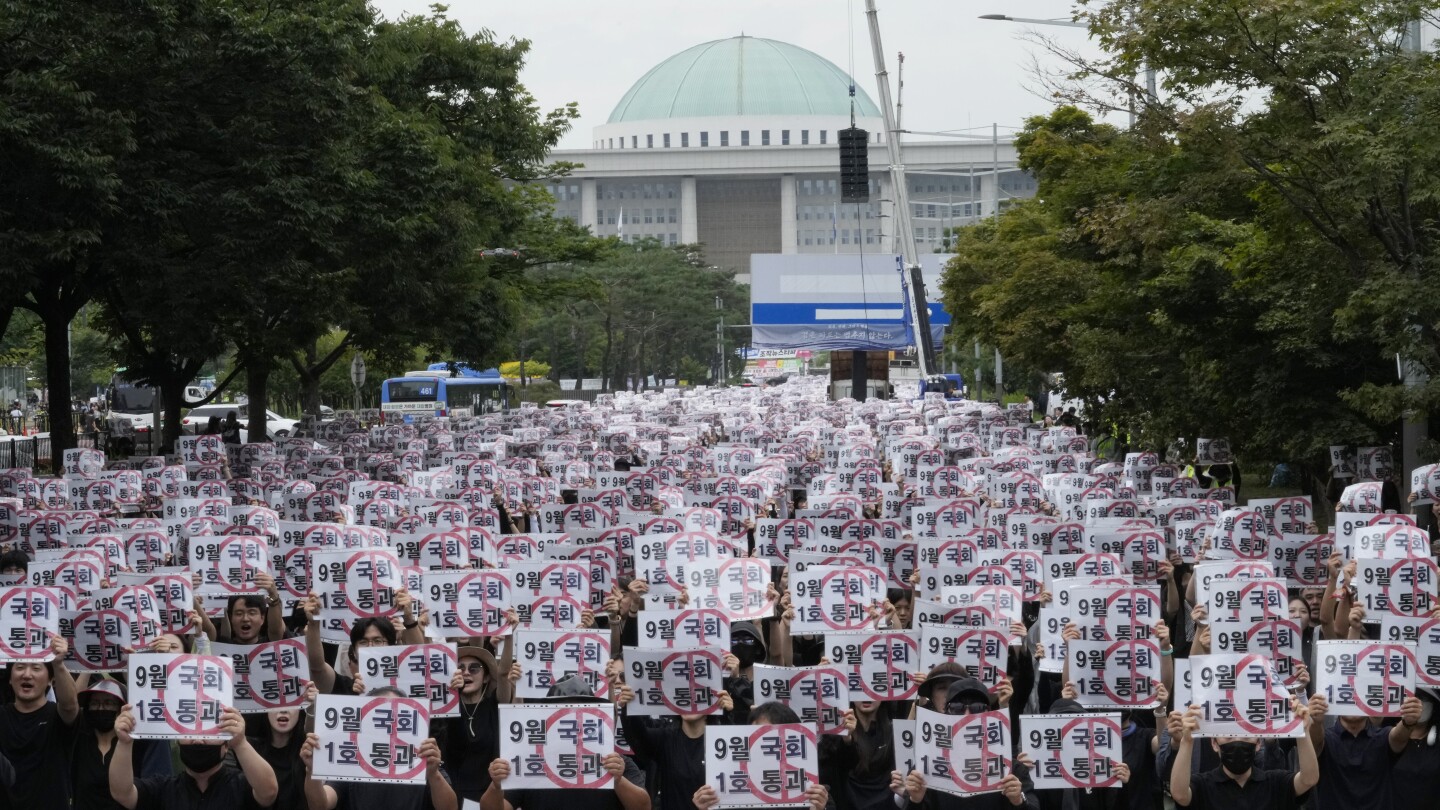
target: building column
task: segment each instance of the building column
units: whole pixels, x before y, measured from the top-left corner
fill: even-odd
[[[994,173],[988,172],[977,177],[979,189],[978,199],[980,215],[982,219],[990,217],[996,213],[994,192],[997,188],[997,177]]]
[[[592,234],[598,235],[598,222],[596,181],[592,179],[581,179],[581,196],[580,225],[589,228]]]
[[[896,238],[897,212],[890,173],[885,173],[880,175],[878,186],[878,199],[879,227],[881,240],[880,245],[882,252],[900,253]]]
[[[693,244],[699,242],[696,184],[696,177],[691,176],[681,178],[681,224],[680,243],[685,244]]]
[[[782,174],[780,180],[781,254],[794,254],[798,252],[796,181],[795,174]]]

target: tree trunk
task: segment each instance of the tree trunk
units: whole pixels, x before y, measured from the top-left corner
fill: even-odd
[[[182,412],[184,405],[184,390],[188,381],[177,374],[158,381],[157,389],[162,397],[163,415],[163,433],[161,437],[162,453],[174,453],[181,433]]]
[[[303,413],[311,415],[317,425],[320,420],[320,407],[321,403],[320,384],[320,378],[324,371],[316,372],[318,349],[318,345],[315,341],[305,348],[305,361],[303,365],[297,364],[296,368],[301,387],[301,400]]]
[[[46,306],[36,311],[43,323],[44,345],[46,356],[46,383],[49,391],[51,456],[53,470],[61,470],[63,451],[77,445],[73,418],[68,328],[73,312],[66,313],[67,308],[58,303],[48,302]]]
[[[247,375],[248,421],[247,430],[249,443],[269,442],[267,427],[268,391],[268,379],[272,369],[272,361],[268,358],[246,361]]]

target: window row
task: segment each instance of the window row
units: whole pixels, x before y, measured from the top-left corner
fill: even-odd
[[[805,145],[830,143],[829,130],[816,130],[812,139],[812,130],[806,129],[793,130],[783,129],[776,131],[766,129],[755,131],[753,140],[751,130],[739,130],[734,133],[736,137],[732,139],[732,131],[720,130],[715,133],[714,145],[722,147],[737,146]],[[672,142],[672,133],[649,134],[643,136],[643,148],[671,148],[675,146],[686,148],[691,147],[691,132],[680,132]],[[599,149],[642,149],[642,136],[632,135],[595,141],[593,147]],[[701,131],[696,134],[695,143],[702,148],[712,146],[711,131]],[[871,133],[873,141],[879,143],[880,133]]]
[[[674,224],[678,222],[678,209],[673,207],[668,209],[599,209],[596,213],[596,224]]]

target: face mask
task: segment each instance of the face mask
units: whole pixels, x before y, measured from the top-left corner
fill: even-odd
[[[1240,775],[1250,771],[1254,765],[1257,744],[1241,741],[1227,742],[1220,746],[1220,760],[1223,767],[1231,774]]]
[[[732,652],[740,662],[742,667],[749,667],[761,660],[763,654],[758,644],[745,644],[732,647]]]
[[[180,758],[183,765],[191,772],[202,773],[210,770],[220,764],[224,756],[224,745],[180,745]]]
[[[1428,700],[1422,700],[1422,709],[1419,722],[1423,724],[1428,724],[1431,720],[1435,704]]]
[[[108,709],[87,709],[85,715],[92,728],[101,732],[109,732],[113,730],[118,714],[118,710]]]

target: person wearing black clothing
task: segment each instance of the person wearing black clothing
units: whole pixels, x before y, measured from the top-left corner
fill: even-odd
[[[654,763],[661,789],[658,810],[692,810],[692,796],[706,781],[706,728],[712,721],[723,722],[725,718],[714,715],[681,715],[679,724],[660,725],[648,723],[647,719],[628,714],[628,706],[634,698],[634,691],[622,681],[616,683],[617,691],[615,697],[624,731],[638,764]],[[721,711],[727,714],[735,710],[734,701],[726,691],[720,691],[719,696]]]
[[[79,694],[82,711],[77,727],[70,771],[73,807],[91,810],[117,810],[121,807],[111,796],[109,780],[109,765],[118,742],[114,727],[125,698],[124,686],[112,678],[101,677],[91,680]],[[144,763],[151,751],[168,761],[168,743],[161,741],[136,741],[137,754],[132,759],[133,776],[138,779],[144,776]]]
[[[912,770],[907,776],[896,771],[892,773],[891,789],[906,800],[903,810],[1005,810],[1014,807],[1024,807],[1028,810],[1039,810],[1039,804],[1033,790],[1028,767],[1016,759],[1011,773],[1003,779],[1000,792],[970,797],[960,797],[928,789],[922,773]],[[998,705],[995,697],[980,680],[972,677],[964,677],[951,682],[945,694],[945,713],[956,716],[995,710]]]
[[[305,794],[308,810],[460,810],[460,801],[451,785],[443,765],[439,746],[434,738],[426,738],[417,750],[418,756],[426,762],[426,781],[424,785],[414,784],[330,783],[315,778],[313,774],[313,753],[321,745],[319,735],[311,733],[307,737],[300,755],[305,767]],[[371,690],[366,695],[380,697],[404,697],[397,688],[385,686]]]
[[[479,800],[481,810],[652,810],[651,799],[644,786],[643,774],[631,759],[616,752],[604,756],[602,766],[613,778],[613,788],[602,789],[505,790],[504,781],[512,774],[509,760],[497,757],[489,765],[491,783]],[[560,703],[599,702],[588,683],[579,676],[572,675],[554,683],[547,694],[546,701]]]
[[[268,711],[263,717],[265,725],[263,735],[250,738],[250,743],[260,755],[273,769],[277,783],[278,795],[275,805],[276,810],[305,807],[305,795],[304,791],[305,771],[300,755],[305,739],[303,730],[304,717],[299,709],[280,709]]]
[[[1298,771],[1268,770],[1255,767],[1258,742],[1255,738],[1211,738],[1210,745],[1220,756],[1221,766],[1192,778],[1191,762],[1195,745],[1194,733],[1199,731],[1201,708],[1192,705],[1185,713],[1172,712],[1168,723],[1172,737],[1176,740],[1176,757],[1170,783],[1172,796],[1177,806],[1205,810],[1280,810],[1299,806],[1301,798],[1320,781],[1320,770],[1312,737],[1323,716],[1324,699],[1317,695],[1318,705],[1313,701],[1308,706],[1292,698],[1292,707],[1296,717],[1301,719],[1306,732],[1297,741]]]
[[[1315,720],[1308,737],[1319,763],[1319,781],[1315,788],[1312,806],[1317,810],[1389,810],[1392,806],[1392,766],[1408,746],[1410,731],[1418,722],[1423,707],[1417,697],[1411,696],[1402,702],[1401,723],[1388,728],[1374,725],[1365,717],[1339,717],[1333,725],[1324,728],[1319,721],[1328,710],[1328,701],[1318,693],[1310,700],[1310,714]]]
[[[343,695],[359,694],[364,691],[362,679],[354,676],[339,675],[326,659],[320,634],[319,599],[313,595],[301,603],[308,619],[305,632],[311,677],[320,694]],[[370,618],[357,621],[352,625],[349,635],[350,639],[347,655],[350,671],[357,674],[359,670],[358,650],[364,647],[393,646],[398,643],[411,644],[425,644],[423,632],[417,619],[412,618],[409,597],[403,600],[403,634],[398,634],[393,623],[386,619]],[[402,603],[398,596],[397,591],[397,605]]]
[[[820,782],[829,786],[837,810],[869,810],[893,807],[893,795],[890,791],[891,775],[895,768],[895,756],[892,726],[892,711],[906,706],[904,702],[855,701],[846,716],[847,736],[826,735],[820,739]]]
[[[1440,703],[1433,689],[1422,688],[1417,690],[1421,708],[1412,725],[1406,727],[1406,747],[1392,767],[1391,778],[1394,807],[1405,809],[1423,807],[1440,797],[1440,732],[1436,725],[1440,722],[1436,709]],[[1405,726],[1404,715],[1400,726]]]
[[[1145,751],[1150,763],[1141,760],[1138,767],[1132,767],[1129,760],[1127,746],[1122,744],[1122,761],[1114,766],[1114,775],[1120,781],[1120,786],[1097,790],[1075,788],[1042,790],[1037,791],[1039,801],[1042,808],[1058,810],[1120,810],[1145,806],[1135,803],[1130,784],[1139,772],[1153,772],[1153,753],[1146,746]],[[1053,703],[1048,713],[1063,715],[1086,715],[1086,709],[1073,698],[1061,697]],[[1132,720],[1123,731],[1126,741],[1136,736],[1135,725]],[[1027,767],[1033,768],[1034,764],[1023,752],[1020,757]],[[1153,801],[1147,807],[1154,808],[1157,802]]]
[[[480,647],[466,646],[458,648],[458,668],[463,680],[460,690],[460,716],[435,720],[433,727],[455,790],[462,800],[478,801],[490,784],[489,765],[499,754],[500,744],[499,704],[512,702],[514,687],[508,675],[513,668],[513,636],[505,638],[502,664],[497,662],[490,651]]]
[[[244,717],[234,708],[224,709],[220,725],[228,736],[226,743],[181,742],[179,747],[184,773],[162,778],[134,779],[132,766],[134,742],[130,734],[136,724],[131,705],[123,706],[114,726],[118,742],[112,756],[109,772],[112,798],[126,810],[230,810],[258,810],[274,806],[278,791],[274,771],[244,737]],[[240,768],[234,768],[226,762],[227,749],[234,754]]]
[[[237,445],[241,443],[240,428],[237,417],[237,411],[231,409],[227,414],[225,420],[220,429],[220,434],[222,442],[226,444],[233,444]]]
[[[51,648],[56,658],[53,663],[17,662],[10,665],[9,684],[14,694],[14,701],[0,708],[0,753],[9,759],[15,770],[15,780],[10,792],[11,806],[28,810],[69,810],[71,797],[68,760],[74,743],[80,710],[74,679],[61,663],[69,648],[63,637],[55,636]],[[47,700],[47,694],[52,688],[57,699],[53,702]]]

